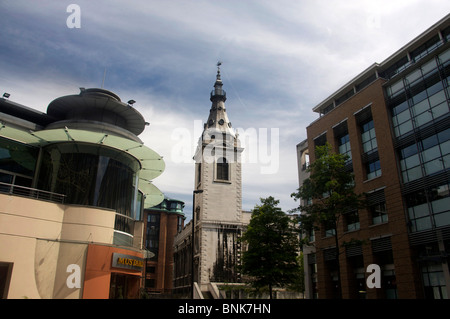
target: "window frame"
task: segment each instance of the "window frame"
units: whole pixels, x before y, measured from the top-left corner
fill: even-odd
[[[218,182],[231,182],[231,175],[230,164],[225,157],[221,157],[216,160],[215,167],[215,181]]]

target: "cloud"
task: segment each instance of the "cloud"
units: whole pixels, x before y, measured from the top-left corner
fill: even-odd
[[[37,4],[23,0],[3,1],[0,5],[3,14],[0,24],[3,39],[0,43],[0,89],[10,92],[12,100],[43,111],[55,97],[78,93],[78,87],[104,87],[118,94],[124,100],[134,98],[136,107],[150,124],[140,137],[146,144],[163,156],[166,162],[166,171],[154,181],[163,192],[187,201],[186,212],[190,215],[194,173],[193,164],[187,162],[197,143],[196,121],[203,123],[207,119],[210,107],[209,94],[215,79],[215,63],[222,59],[222,77],[227,95],[227,112],[234,127],[243,129],[279,129],[279,167],[276,174],[260,174],[264,163],[246,163],[243,172],[243,201],[245,209],[250,209],[263,197],[272,195],[280,200],[282,209],[287,210],[296,205],[288,195],[298,187],[295,145],[306,137],[306,126],[318,117],[311,109],[317,104],[374,62],[380,62],[443,17],[450,8],[448,1],[441,0],[373,1],[325,0],[305,1],[232,0],[219,2],[203,0],[189,1],[138,0],[127,2],[117,0],[101,1],[77,0],[81,10],[81,29],[70,29],[66,27],[67,6],[74,2],[42,0]],[[174,153],[181,157],[187,161],[178,161]]]

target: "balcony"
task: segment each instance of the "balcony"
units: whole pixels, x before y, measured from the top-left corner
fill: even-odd
[[[55,193],[50,192],[33,188],[26,187],[17,185],[0,182],[0,193],[8,194],[13,195],[27,197],[35,199],[49,201],[64,204],[66,195]]]
[[[210,96],[210,100],[213,101],[217,99],[225,101],[226,99],[226,91],[222,89],[217,89],[216,87],[216,89],[211,91]]]

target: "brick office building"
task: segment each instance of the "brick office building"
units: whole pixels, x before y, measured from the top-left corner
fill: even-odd
[[[183,210],[185,205],[183,201],[178,200],[165,197],[161,203],[151,208],[144,210],[144,243],[145,247],[150,253],[145,262],[145,288],[147,293],[153,297],[171,296],[173,287],[174,255],[173,245],[176,234],[183,229],[185,217]]]
[[[322,227],[311,236],[315,246],[305,254],[307,296],[321,298],[335,298],[337,294],[337,268],[336,257],[340,262],[340,275],[343,298],[448,298],[450,291],[449,253],[450,249],[450,199],[449,195],[450,139],[450,116],[449,110],[450,88],[450,14],[381,63],[375,63],[312,109],[321,116],[307,127],[307,140],[297,145],[298,154],[305,154],[304,146],[308,144],[311,163],[315,160],[314,148],[327,142],[332,145],[333,150],[351,156],[345,168],[355,175],[355,192],[367,192],[370,207],[345,215],[338,225],[341,243],[346,242],[338,257],[331,230]],[[378,264],[381,268],[381,288],[368,289],[366,285],[366,267],[371,264]],[[299,158],[299,170],[307,169],[303,158]],[[360,244],[347,244],[354,238]],[[304,175],[299,174],[300,186]]]

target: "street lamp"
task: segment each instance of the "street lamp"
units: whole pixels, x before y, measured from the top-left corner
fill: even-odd
[[[195,241],[194,243],[195,229],[195,194],[203,193],[203,190],[194,190],[193,193],[193,198],[192,219],[192,232],[191,239],[192,237],[191,244],[191,299],[194,299],[194,247]]]

